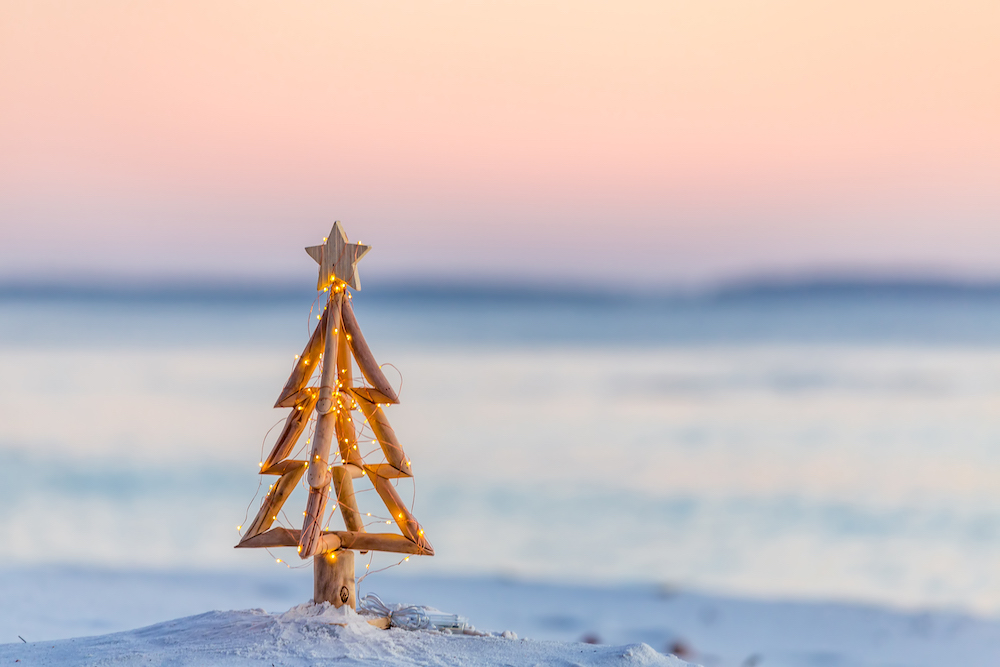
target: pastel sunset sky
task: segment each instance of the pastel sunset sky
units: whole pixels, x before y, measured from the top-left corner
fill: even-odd
[[[0,280],[87,278],[308,280],[315,268],[301,248],[318,242],[340,218],[350,237],[375,246],[362,265],[362,277],[574,282],[613,279],[644,285],[696,284],[756,275],[863,273],[1000,278],[1000,1],[822,0],[449,1],[393,2],[210,0],[0,0]]]

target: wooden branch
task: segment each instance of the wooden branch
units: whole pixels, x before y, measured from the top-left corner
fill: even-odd
[[[386,396],[376,389],[369,387],[351,387],[351,391],[356,394],[358,394],[373,403],[380,404],[386,404],[399,403]]]
[[[337,360],[338,380],[339,386],[348,387],[352,384],[352,356],[345,327],[340,326],[338,336]],[[343,301],[347,301],[346,297]]]
[[[410,463],[396,437],[393,429],[386,418],[381,406],[377,405],[358,393],[354,392],[356,400],[380,444],[389,464],[407,476],[410,476]]]
[[[259,474],[278,475],[283,475],[297,468],[301,468],[304,472],[308,466],[308,461],[291,459],[286,459],[261,470]]]
[[[277,527],[251,538],[245,538],[234,548],[257,548],[290,547],[298,546],[302,530]],[[318,543],[317,553],[323,553],[340,549],[341,539],[337,532],[327,531],[320,536]]]
[[[336,424],[339,411],[333,402],[334,396],[339,395],[336,385],[337,379],[337,352],[339,336],[338,328],[340,324],[340,307],[343,300],[343,291],[336,290],[331,295],[327,311],[331,313],[328,324],[329,328],[326,337],[326,345],[323,357],[322,379],[316,406],[318,414],[309,461],[308,483],[313,489],[328,486],[330,479],[328,468],[330,447],[336,430]]]
[[[336,432],[340,454],[344,462],[355,466],[360,469],[363,465],[363,461],[357,445],[357,437],[354,423],[349,410],[340,407],[337,414],[336,428]]]
[[[312,447],[309,460],[309,471],[307,480],[311,488],[320,488],[328,485],[330,481],[328,466],[329,453],[336,428],[337,417],[336,413],[330,413],[320,416],[317,420],[312,442]]]
[[[362,551],[375,551],[427,555],[435,555],[431,547],[423,548],[400,535],[388,533],[366,533],[343,531],[326,531],[320,536],[317,554],[340,549],[350,549]],[[253,538],[243,540],[235,548],[254,548],[293,547],[298,545],[301,534],[300,530],[279,527],[272,529]]]
[[[318,397],[318,390],[311,388],[306,388],[297,393],[298,401],[288,416],[283,429],[269,456],[265,461],[260,472],[264,474],[274,474],[269,471],[279,462],[287,458],[292,452],[298,440],[308,423],[310,415],[315,407]]]
[[[341,549],[341,539],[337,533],[329,531],[325,531],[320,536],[317,544],[316,553],[317,555]]]
[[[355,358],[363,375],[373,387],[379,391],[388,400],[375,402],[399,403],[397,395],[382,372],[362,334],[360,327],[353,312],[350,299],[345,299],[342,310],[343,322],[347,337]]]
[[[433,549],[425,542],[425,546],[415,544],[403,536],[391,533],[357,533],[336,531],[341,541],[341,549],[352,549],[362,551],[378,551],[398,553],[429,555],[434,555]]]
[[[405,537],[418,546],[424,551],[433,550],[423,534],[423,530],[409,511],[405,507],[390,480],[376,476],[370,479],[396,523]]]
[[[319,546],[319,541],[322,531],[322,523],[325,517],[325,512],[329,491],[329,486],[324,486],[320,488],[311,488],[308,496],[303,525],[299,540],[299,556],[304,559],[315,554]]]
[[[391,621],[390,617],[378,617],[368,620],[367,623],[377,628],[385,630],[389,629],[391,625]]]
[[[381,464],[365,465],[364,468],[370,476],[377,476],[386,479],[395,479],[413,476],[408,472],[401,471],[389,464]]]
[[[274,407],[293,407],[296,402],[298,393],[309,381],[318,366],[319,357],[325,345],[325,338],[330,310],[329,306],[324,312],[317,326],[314,330],[303,352],[296,361],[292,371]]]
[[[261,548],[298,546],[299,536],[301,531],[278,527],[267,531],[252,537],[244,537],[241,541],[235,548]]]
[[[344,294],[338,285],[331,293],[326,311],[329,315],[325,337],[325,343],[323,355],[323,367],[321,376],[320,393],[316,408],[319,414],[328,414],[334,407],[333,402],[337,389],[337,367],[339,335],[341,324],[341,309],[344,298]]]
[[[355,410],[359,409],[354,394],[355,389],[351,387],[346,386],[342,387],[338,396],[338,405],[343,409],[347,411]]]
[[[245,540],[266,531],[272,524],[281,508],[298,483],[305,471],[305,466],[295,466],[294,468],[283,474],[271,488],[265,497],[260,509],[243,538]]]
[[[333,471],[333,480],[338,506],[341,510],[347,530],[354,532],[365,532],[364,524],[359,511],[355,495],[351,472],[344,466],[334,466]]]

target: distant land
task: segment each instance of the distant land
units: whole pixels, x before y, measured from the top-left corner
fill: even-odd
[[[373,300],[388,300],[469,302],[602,303],[617,302],[657,302],[866,299],[1000,300],[1000,281],[980,282],[940,279],[904,278],[803,277],[774,279],[767,278],[736,280],[698,289],[660,288],[647,290],[593,286],[544,285],[513,285],[494,282],[458,281],[370,281],[363,284],[366,297]],[[216,281],[184,281],[144,282],[136,280],[125,284],[98,281],[63,284],[48,282],[0,282],[0,301],[70,300],[75,301],[193,303],[310,301],[316,296],[310,285],[283,283],[227,283]]]

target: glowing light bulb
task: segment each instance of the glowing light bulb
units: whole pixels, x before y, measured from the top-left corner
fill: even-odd
[[[409,560],[409,556],[408,556],[404,558],[404,561],[408,561]]]

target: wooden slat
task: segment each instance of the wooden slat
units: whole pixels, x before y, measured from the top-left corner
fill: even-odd
[[[391,481],[381,477],[375,476],[370,479],[396,523],[405,537],[419,546],[423,550],[432,550],[429,543],[424,536],[422,528],[402,502]]]
[[[382,448],[388,463],[407,476],[410,476],[410,463],[397,439],[394,431],[384,414],[382,408],[358,393],[353,392],[360,408]]]
[[[319,364],[319,357],[325,346],[325,334],[328,323],[329,307],[324,312],[317,326],[314,330],[303,352],[297,360],[289,377],[274,407],[293,407],[296,402],[298,392],[302,390],[309,381]]]
[[[354,356],[364,377],[376,389],[387,399],[385,403],[399,403],[397,395],[382,372],[362,334],[360,327],[354,314],[350,299],[345,299],[342,308],[342,314],[343,324]]]
[[[408,472],[401,471],[389,464],[364,465],[364,469],[372,476],[377,476],[386,479],[395,479],[413,476]]]
[[[245,534],[244,539],[255,536],[267,530],[272,524],[281,508],[298,483],[305,471],[305,466],[295,466],[279,478],[266,495],[258,513]]]
[[[292,453],[299,438],[307,425],[318,398],[318,391],[313,388],[306,388],[298,393],[298,401],[289,414],[281,433],[271,452],[265,461],[260,472],[264,474],[271,474],[270,469],[276,464],[284,460]]]
[[[342,513],[347,530],[354,532],[365,532],[364,523],[361,517],[356,500],[351,471],[343,466],[334,466],[333,471],[333,480],[338,506]]]

